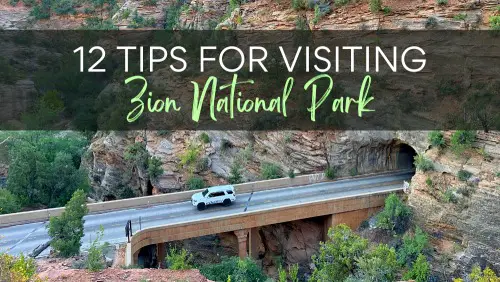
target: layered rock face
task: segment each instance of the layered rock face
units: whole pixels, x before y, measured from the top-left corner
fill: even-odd
[[[409,197],[409,203],[414,209],[416,222],[434,236],[435,240],[434,244],[439,254],[435,259],[434,267],[451,277],[459,277],[471,268],[475,264],[479,264],[483,267],[488,266],[499,273],[500,267],[500,149],[500,137],[498,133],[478,134],[478,141],[475,145],[476,149],[480,149],[481,154],[473,150],[459,157],[449,151],[440,152],[434,149],[425,154],[434,161],[436,171],[428,173],[419,172],[412,178],[412,192]],[[476,185],[458,180],[457,175],[460,170],[465,170],[473,174],[474,182],[480,181]],[[449,189],[456,199],[446,199],[442,193]],[[428,179],[432,180],[430,186]]]

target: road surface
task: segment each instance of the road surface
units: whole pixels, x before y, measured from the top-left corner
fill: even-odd
[[[242,212],[246,212],[282,206],[316,201],[374,192],[402,190],[403,182],[412,178],[414,171],[406,171],[387,175],[341,180],[331,182],[284,188],[236,195],[236,201],[230,207],[216,206],[209,206],[205,211],[198,211],[189,201],[154,206],[145,208],[135,208],[85,216],[85,235],[82,241],[82,249],[87,249],[102,224],[104,228],[104,235],[103,240],[112,244],[117,244],[126,242],[125,231],[125,225],[128,220],[132,220],[132,228],[134,233],[139,229],[186,221],[203,219]],[[15,255],[22,253],[28,254],[39,245],[50,240],[46,229],[47,221],[0,228],[0,250]],[[46,249],[39,257],[47,256],[50,249]]]

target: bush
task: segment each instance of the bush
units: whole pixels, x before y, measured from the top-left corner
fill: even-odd
[[[203,132],[200,136],[200,140],[204,143],[206,144],[210,143],[210,138],[207,133]]]
[[[179,164],[184,167],[184,166],[192,168],[197,162],[199,156],[201,152],[201,148],[199,146],[192,144],[190,144],[186,150],[186,151],[181,154],[180,157],[180,162]]]
[[[295,178],[295,173],[293,169],[289,169],[288,172],[288,177],[291,178]]]
[[[52,2],[52,7],[55,13],[59,15],[73,14],[77,13],[76,12],[73,6],[73,2],[70,0],[58,0]]]
[[[309,29],[307,21],[305,18],[298,16],[297,16],[295,20],[296,30],[307,30]]]
[[[77,190],[73,195],[69,202],[66,204],[65,209],[61,215],[56,217],[55,216],[51,217],[48,226],[48,233],[52,240],[50,245],[57,255],[64,257],[68,257],[79,254],[81,243],[81,239],[84,234],[84,221],[83,217],[89,212],[86,205],[86,193],[82,190]]]
[[[434,166],[431,160],[427,159],[423,154],[419,154],[414,157],[414,164],[417,170],[424,171],[422,172],[430,171],[434,169]]]
[[[289,269],[288,270],[291,281],[292,282],[298,282],[298,274],[299,268],[298,264],[292,264],[294,265],[289,265]]]
[[[353,177],[357,175],[358,173],[357,167],[352,167],[354,168],[351,168],[349,172],[350,176],[354,176]]]
[[[9,191],[5,189],[1,188],[0,189],[0,214],[6,214],[19,212],[21,210],[21,206],[18,201],[15,195],[14,195]]]
[[[358,270],[355,275],[365,281],[395,281],[395,276],[398,271],[399,267],[396,258],[396,252],[394,248],[390,248],[385,244],[379,244],[376,248],[361,257],[357,261]]]
[[[261,177],[266,180],[273,179],[281,178],[283,177],[283,173],[281,169],[278,165],[270,163],[262,163],[261,168]]]
[[[292,0],[292,8],[295,10],[307,9],[307,2],[304,0]]]
[[[278,269],[278,282],[287,282],[287,274],[285,270],[280,266]]]
[[[100,243],[104,234],[104,229],[101,225],[99,230],[96,234],[96,238],[92,242],[88,251],[88,256],[86,262],[86,268],[93,272],[97,272],[104,269],[106,266],[106,262],[103,254],[104,248],[108,245]]]
[[[202,157],[204,158],[199,159],[196,165],[196,169],[199,171],[204,171],[208,169],[209,167],[209,159],[206,157]]]
[[[333,167],[329,166],[325,169],[324,173],[326,178],[331,180],[336,178],[336,169]]]
[[[41,0],[40,4],[35,5],[31,10],[30,13],[31,16],[35,17],[35,19],[46,19],[50,18],[51,8],[51,0]]]
[[[436,18],[431,16],[432,17],[427,18],[425,25],[425,28],[428,29],[432,29],[436,27],[438,23]]]
[[[489,20],[490,28],[493,30],[500,30],[500,15],[496,15],[498,16],[490,16]]]
[[[426,180],[426,184],[430,189],[433,185],[433,182],[431,178],[429,177],[427,177]]]
[[[220,147],[221,151],[225,151],[232,147],[232,145],[230,141],[226,139],[222,138],[224,139],[221,139],[220,143]]]
[[[230,168],[230,174],[228,178],[228,182],[231,184],[237,184],[242,182],[241,165],[240,163],[235,161],[236,162],[233,162]]]
[[[428,134],[428,139],[432,147],[438,148],[442,148],[445,146],[445,142],[443,134],[439,131],[433,131]]]
[[[320,243],[320,249],[318,254],[312,257],[313,262],[316,267],[309,281],[313,282],[334,281],[342,281],[348,277],[355,269],[356,265],[356,259],[362,256],[368,246],[368,241],[351,231],[351,230],[346,224],[341,224],[331,228],[328,232],[328,241]]]
[[[205,183],[203,179],[200,177],[191,177],[187,180],[186,185],[189,190],[194,190],[201,189],[205,187]]]
[[[471,272],[468,276],[468,281],[475,282],[485,282],[500,281],[500,277],[497,276],[494,271],[487,267],[482,271],[481,272],[481,267],[478,265],[474,265]],[[460,278],[456,279],[454,279],[453,282],[464,282],[464,280]]]
[[[370,10],[372,13],[376,13],[380,11],[382,8],[382,0],[370,0]]]
[[[412,267],[403,277],[403,279],[408,280],[414,280],[417,282],[427,282],[429,278],[430,274],[430,266],[425,256],[419,253],[418,257]]]
[[[0,281],[13,282],[41,282],[42,280],[37,277],[36,274],[37,267],[34,259],[30,258],[26,258],[22,253],[17,257],[15,257],[5,253],[0,253]]]
[[[460,155],[466,150],[471,148],[473,143],[474,142],[476,137],[476,133],[473,131],[458,130],[452,134],[451,139],[451,148],[454,153],[458,155]]]
[[[456,204],[458,203],[458,199],[456,195],[455,194],[455,190],[450,188],[449,188],[443,193],[442,197],[444,202],[448,203],[452,203]]]
[[[408,227],[411,217],[411,212],[410,208],[405,205],[399,198],[396,194],[391,194],[385,199],[385,203],[383,211],[378,214],[376,218],[376,226],[382,229],[393,231],[399,234],[404,233]]]
[[[248,258],[241,260],[237,257],[231,257],[229,258],[223,258],[221,262],[217,264],[205,264],[200,267],[200,272],[206,277],[211,280],[216,281],[227,281],[228,277],[231,276],[231,281],[235,281],[256,282],[266,281],[266,277],[259,266],[252,260]]]
[[[191,262],[193,258],[191,253],[188,255],[187,251],[184,249],[178,251],[175,247],[174,248],[170,248],[167,254],[165,259],[167,267],[170,269],[175,270],[185,270],[193,268]]]
[[[334,2],[336,7],[337,6],[341,6],[346,5],[351,1],[349,0],[336,0]]]
[[[403,237],[403,242],[402,246],[398,249],[397,254],[397,260],[400,265],[405,265],[410,266],[417,258],[421,253],[425,251],[428,245],[428,236],[418,227],[417,227],[413,236],[406,234]]]
[[[437,4],[440,5],[447,5],[448,4],[448,0],[437,0]]]
[[[468,171],[464,170],[459,170],[457,174],[458,179],[461,181],[467,181],[472,175],[472,173]]]
[[[148,160],[148,174],[150,178],[154,180],[158,178],[159,176],[163,174],[164,171],[162,167],[162,161],[157,157],[153,157]]]

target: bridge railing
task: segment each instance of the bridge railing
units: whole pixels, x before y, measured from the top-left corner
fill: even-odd
[[[198,190],[194,190],[164,194],[126,199],[87,204],[90,214],[102,213],[107,211],[120,210],[134,208],[142,208],[156,205],[186,201],[190,201],[192,194],[205,190],[203,188]],[[270,180],[265,180],[238,184],[234,185],[237,194],[256,192],[267,190],[277,189],[287,187],[299,186],[330,181],[325,177],[324,173],[316,173],[318,174],[301,175],[294,178],[282,178]],[[0,215],[0,227],[10,226],[32,222],[46,221],[52,216],[59,216],[64,210],[64,208],[47,209],[9,214],[4,215]],[[406,172],[404,171],[393,171],[381,173],[375,173],[359,175],[352,177],[336,178],[335,181],[346,179],[358,178],[388,174],[393,174],[399,172]]]

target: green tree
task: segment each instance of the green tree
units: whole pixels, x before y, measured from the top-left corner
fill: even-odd
[[[311,277],[311,281],[315,281],[319,282],[326,281],[342,281],[352,274],[356,268],[356,259],[362,256],[368,245],[367,240],[362,238],[356,234],[345,224],[340,224],[329,230],[328,233],[329,240],[326,242],[321,242],[320,247],[319,254],[312,257],[312,259],[316,267]]]
[[[331,180],[336,178],[336,169],[334,167],[329,166],[325,169],[324,173],[326,178]]]
[[[25,257],[22,253],[17,257],[12,256],[8,254],[0,252],[0,281],[11,282],[40,282],[42,281],[36,274],[37,267],[34,259]]]
[[[395,281],[395,275],[399,268],[396,257],[396,252],[394,248],[390,248],[385,244],[379,244],[376,248],[366,254],[357,260],[358,271],[357,272],[357,276],[368,281],[377,282],[384,282]]]
[[[417,227],[413,236],[406,234],[403,237],[403,242],[402,246],[398,249],[397,256],[398,262],[402,265],[410,265],[417,259],[418,255],[425,251],[428,245],[428,238],[427,234],[422,231],[419,227]]]
[[[476,133],[473,131],[462,130],[458,130],[452,134],[450,144],[451,142],[451,148],[453,152],[457,155],[461,155],[464,151],[471,148],[474,141],[475,141],[476,137]]]
[[[196,177],[192,176],[187,180],[186,185],[187,186],[189,190],[194,190],[201,189],[205,187],[205,183],[203,179],[200,177]]]
[[[77,133],[56,133],[48,131],[23,131],[5,133],[11,137],[8,142],[9,162],[9,172],[7,180],[7,189],[18,198],[19,202],[22,206],[29,206],[39,204],[50,207],[56,207],[63,206],[71,197],[74,191],[78,189],[89,190],[88,176],[80,165],[82,156],[89,141],[85,137]]]
[[[393,193],[386,198],[384,208],[376,217],[376,226],[383,229],[393,231],[399,234],[405,232],[409,224],[411,217],[411,212],[410,208],[403,203],[397,195]]]
[[[81,239],[84,235],[84,221],[83,217],[89,212],[86,205],[86,193],[82,190],[76,190],[74,193],[69,202],[66,204],[65,209],[60,216],[51,217],[48,226],[48,233],[51,238],[51,247],[59,256],[66,257],[78,254],[81,246]]]
[[[5,214],[19,212],[21,209],[21,207],[15,195],[14,195],[9,191],[5,189],[1,188],[0,189],[0,214]]]
[[[157,157],[153,157],[148,160],[148,176],[152,179],[156,179],[161,175],[162,175],[164,171],[162,167],[162,161]]]
[[[416,260],[413,264],[411,269],[403,276],[404,279],[409,280],[414,280],[417,282],[427,282],[429,278],[430,274],[430,267],[425,256],[423,254],[419,254]]]

